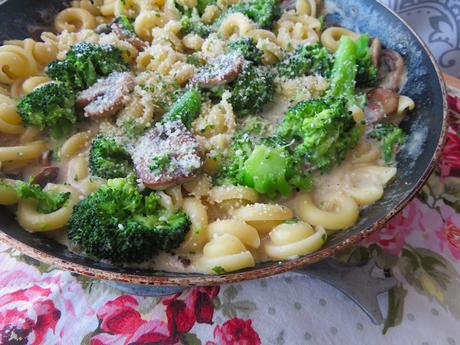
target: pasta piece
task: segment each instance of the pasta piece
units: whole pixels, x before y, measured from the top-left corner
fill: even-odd
[[[365,140],[361,140],[357,146],[352,153],[352,164],[360,164],[377,162],[381,156],[381,151],[379,147],[369,141]]]
[[[0,133],[11,134],[20,134],[24,132],[24,128],[23,126],[21,117],[17,114],[16,109],[16,102],[8,96],[0,94]]]
[[[23,48],[15,45],[8,45],[0,46],[0,83],[11,84],[16,80],[14,79],[25,78],[34,75],[38,71],[36,62],[32,54]]]
[[[0,205],[13,205],[18,203],[18,197],[15,188],[16,181],[15,180],[7,179],[0,179]]]
[[[27,127],[21,135],[19,139],[19,143],[21,144],[25,144],[30,143],[35,140],[39,134],[40,133],[38,129],[34,127]]]
[[[214,203],[221,203],[225,201],[235,200],[248,202],[249,203],[253,203],[257,202],[259,197],[258,193],[251,188],[242,186],[226,185],[228,186],[217,186],[212,188],[209,192],[209,200]]]
[[[336,52],[341,37],[345,35],[355,40],[359,38],[359,34],[344,28],[340,27],[330,27],[323,31],[321,38],[321,43],[331,52]]]
[[[220,39],[220,37],[215,33],[211,33],[205,40],[203,43],[202,47],[202,51],[201,53],[205,60],[211,60],[225,53],[226,49],[226,44],[224,40]]]
[[[259,248],[260,244],[260,238],[257,230],[253,227],[240,220],[234,219],[229,219],[227,220],[219,220],[212,223],[208,225],[207,232],[207,236],[209,240],[224,234],[230,234],[236,237],[246,246],[253,248]]]
[[[397,170],[395,167],[388,167],[372,165],[362,165],[354,168],[351,172],[346,175],[345,180],[346,184],[344,189],[348,195],[352,197],[360,206],[364,206],[372,204],[379,200],[383,197],[384,187],[387,183],[393,179],[396,174]]]
[[[24,49],[35,59],[36,63],[40,65],[45,66],[52,61],[56,59],[57,53],[57,47],[55,41],[47,40],[48,35],[41,35],[46,39],[42,42],[37,42],[32,39],[28,38],[24,40],[9,40],[4,42],[5,45],[15,45]]]
[[[71,6],[74,7],[82,8],[91,13],[92,15],[97,16],[101,15],[100,7],[104,4],[104,0],[77,0],[71,2]]]
[[[311,16],[312,17],[316,17],[317,15],[317,5],[316,0],[296,0],[296,11],[298,14]]]
[[[25,161],[35,159],[39,157],[46,149],[46,144],[42,141],[36,141],[31,143],[18,146],[0,147],[0,161]]]
[[[176,186],[169,188],[166,190],[157,192],[160,196],[160,204],[165,208],[172,212],[175,212],[182,208],[183,204],[183,198],[182,193],[181,186]]]
[[[166,24],[167,20],[166,16],[158,12],[154,11],[147,11],[139,13],[141,14],[136,17],[134,24],[134,28],[137,35],[142,39],[150,42],[152,39],[152,32],[153,28],[158,27],[162,27]]]
[[[111,17],[115,16],[115,8],[118,2],[118,0],[103,0],[103,4],[100,6],[100,10],[102,15],[107,17]]]
[[[92,131],[87,131],[85,132],[80,132],[73,135],[65,141],[61,148],[60,153],[60,157],[63,159],[68,159],[74,156],[85,149],[87,149],[89,144],[92,137]]]
[[[73,184],[82,180],[89,176],[88,162],[87,158],[86,158],[82,156],[77,156],[69,161],[67,168],[67,173],[66,182],[70,184]]]
[[[288,207],[274,204],[263,204],[257,203],[252,205],[244,206],[234,211],[232,215],[237,219],[243,220],[248,224],[254,227],[263,235],[268,233],[276,226],[286,220],[293,218],[294,214]]]
[[[220,25],[219,32],[224,39],[229,40],[239,37],[239,36],[243,36],[254,28],[254,25],[248,17],[241,13],[234,13],[225,17],[225,18]]]
[[[210,138],[219,134],[233,134],[236,128],[236,118],[232,106],[228,100],[231,96],[230,92],[224,92],[221,102],[212,107],[209,112],[205,110],[195,122],[194,126],[196,133],[204,136]]]
[[[91,13],[86,10],[82,8],[67,8],[60,12],[55,18],[54,24],[57,31],[60,32],[66,31],[71,32],[77,32],[86,29],[93,30],[97,25],[95,17]]]
[[[251,37],[256,44],[257,48],[263,52],[262,62],[266,65],[272,65],[276,63],[283,57],[283,53],[281,47],[278,45],[276,36],[271,31],[260,29],[255,29],[248,32],[245,36]]]
[[[184,189],[191,195],[197,198],[201,198],[208,195],[209,192],[212,185],[212,181],[210,176],[205,175],[201,175],[191,181],[190,181],[183,184]]]
[[[198,261],[198,265],[201,271],[212,273],[216,273],[223,269],[226,272],[230,272],[246,268],[255,266],[255,261],[253,256],[250,251],[246,250],[244,244],[235,236],[229,234],[225,234],[211,240],[211,241],[204,246],[203,251],[203,256]]]
[[[296,199],[296,211],[301,219],[310,224],[323,227],[328,230],[339,230],[347,228],[355,224],[359,216],[359,209],[358,205],[353,198],[339,193],[329,196],[327,200],[323,202],[322,208],[319,208],[315,203],[312,197],[307,193],[301,193]]]
[[[277,23],[277,28],[278,32],[277,39],[279,45],[286,50],[290,50],[302,44],[311,44],[319,41],[319,37],[317,31],[319,31],[321,27],[320,21],[316,18],[305,15],[301,15],[295,14],[292,10],[284,13]]]
[[[34,76],[25,80],[22,84],[22,93],[26,95],[30,93],[36,88],[46,83],[50,82],[50,79],[46,76]]]
[[[43,189],[46,191],[54,191],[60,193],[71,193],[69,199],[61,208],[54,212],[48,214],[44,214],[37,211],[36,206],[36,201],[27,199],[18,201],[17,218],[19,224],[25,229],[32,232],[42,232],[60,229],[66,225],[72,213],[73,206],[79,201],[79,192],[71,186],[51,184],[49,184]]]
[[[184,46],[189,49],[195,51],[199,51],[201,48],[203,44],[204,40],[199,35],[192,33],[185,35],[182,40]]]
[[[185,241],[181,244],[180,250],[189,253],[195,253],[202,249],[203,246],[206,241],[206,229],[208,225],[208,219],[206,207],[202,204],[200,200],[196,198],[185,198],[183,202],[182,208],[189,218],[191,222],[191,227],[189,231],[186,236]]]
[[[214,22],[217,19],[221,12],[218,6],[214,5],[207,5],[201,17],[201,20],[206,24],[210,24]]]
[[[399,98],[398,108],[397,111],[397,115],[402,116],[415,109],[415,102],[409,97],[402,95],[400,95]]]
[[[271,231],[269,235],[270,240],[265,242],[263,248],[267,256],[273,259],[278,259],[282,260],[287,259],[291,259],[303,255],[307,255],[320,249],[326,241],[327,237],[327,233],[321,226],[317,226],[315,231],[308,223],[299,222],[294,224],[280,224]]]
[[[163,7],[163,11],[170,21],[171,20],[176,20],[180,19],[181,15],[178,9],[176,8],[174,0],[166,0]]]

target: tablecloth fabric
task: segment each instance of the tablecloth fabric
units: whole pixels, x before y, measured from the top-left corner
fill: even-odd
[[[460,345],[460,132],[460,91],[451,89],[449,100],[451,108],[448,140],[441,162],[427,184],[414,200],[382,230],[360,246],[349,251],[342,256],[362,265],[372,258],[381,269],[392,270],[399,284],[381,299],[382,309],[386,311],[386,323],[376,327],[357,306],[341,293],[320,281],[292,273],[261,280],[217,287],[194,288],[177,295],[160,298],[130,296],[107,286],[102,282],[55,269],[0,244],[0,344],[64,344],[118,345],[123,344],[246,345],[269,344],[369,344]],[[428,20],[430,26],[421,25],[421,33],[435,50],[438,57],[458,55],[460,21],[453,22],[456,26],[455,34],[443,39],[441,33],[451,32],[447,19],[460,15],[460,1],[388,0],[388,4],[410,20],[412,15],[423,17],[423,11],[438,9],[443,14]],[[446,58],[447,70],[460,76],[460,58],[451,65]],[[454,48],[440,50],[438,45],[443,45]],[[457,47],[450,43],[456,37]]]

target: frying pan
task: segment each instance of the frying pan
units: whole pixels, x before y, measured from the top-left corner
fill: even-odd
[[[346,248],[358,243],[373,232],[377,231],[410,201],[426,181],[440,156],[445,137],[447,110],[445,85],[440,76],[440,71],[433,57],[419,37],[393,12],[374,0],[326,0],[325,5],[329,12],[325,19],[326,25],[339,25],[360,32],[368,32],[370,36],[379,37],[384,45],[401,53],[406,62],[408,73],[408,79],[401,93],[414,99],[417,106],[415,111],[405,118],[401,125],[409,135],[407,143],[398,155],[398,174],[394,181],[386,188],[384,197],[379,202],[362,210],[359,221],[352,228],[331,235],[325,246],[317,252],[290,261],[260,263],[253,268],[217,276],[215,275],[161,272],[146,268],[134,268],[118,267],[106,262],[97,261],[70,251],[64,246],[42,235],[29,233],[20,227],[16,221],[14,215],[5,208],[0,208],[0,240],[35,258],[63,269],[106,280],[136,284],[180,286],[221,284],[270,276],[323,260]],[[0,0],[0,39],[20,39],[29,36],[36,38],[42,30],[48,29],[53,17],[66,4],[57,0],[14,0],[4,1]]]

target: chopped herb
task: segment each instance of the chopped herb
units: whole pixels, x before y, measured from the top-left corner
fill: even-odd
[[[163,154],[156,156],[152,157],[151,162],[149,165],[149,168],[151,172],[158,171],[160,172],[164,170],[169,165],[171,161],[171,156],[167,153],[163,153]]]
[[[298,219],[290,219],[283,222],[286,224],[295,224],[299,222]]]
[[[218,274],[222,274],[226,273],[225,269],[223,267],[219,266],[216,266],[212,268],[212,272],[213,271]]]

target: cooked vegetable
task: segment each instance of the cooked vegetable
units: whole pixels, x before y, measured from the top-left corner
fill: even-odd
[[[328,77],[330,75],[333,63],[333,57],[327,50],[319,44],[306,44],[298,46],[294,51],[289,53],[278,63],[277,67],[278,75],[289,78],[299,77],[305,75],[318,74],[324,77]]]
[[[160,196],[154,192],[141,193],[137,188],[134,178],[111,179],[98,190],[87,197],[74,206],[73,213],[69,221],[68,237],[72,244],[78,246],[88,254],[117,263],[140,262],[152,258],[162,250],[168,251],[176,248],[182,243],[189,228],[190,221],[184,212],[170,212],[159,204]]]
[[[368,137],[376,140],[380,142],[384,161],[388,164],[392,161],[396,152],[400,145],[404,144],[406,140],[406,135],[402,129],[393,124],[377,124],[373,130],[368,133]]]
[[[37,184],[26,183],[22,181],[18,181],[16,185],[16,191],[18,198],[23,199],[32,199],[37,201],[37,211],[44,214],[48,214],[54,212],[62,207],[66,203],[70,196],[70,192],[62,193],[58,193],[51,191],[42,191],[41,186]]]
[[[236,12],[244,14],[256,23],[262,28],[267,29],[271,28],[276,20],[280,17],[281,13],[280,3],[279,0],[251,0],[249,1],[240,1],[234,5],[229,7],[221,16],[216,22],[219,23],[228,15]]]
[[[121,51],[116,47],[109,45],[99,45],[82,42],[75,45],[67,52],[65,60],[58,60],[51,62],[48,66],[47,74],[53,79],[62,82],[77,91],[83,90],[93,85],[99,77],[108,75],[115,71],[121,71],[126,70],[126,65],[122,58]]]
[[[338,48],[335,54],[335,59],[331,74],[331,77],[329,95],[336,98],[341,97],[352,99],[355,94],[355,89],[357,68],[356,64],[357,60],[357,49],[356,45],[352,39],[346,36],[342,36],[340,40]]]
[[[179,120],[189,129],[201,110],[201,94],[197,88],[193,87],[187,91],[180,97],[177,100],[172,106],[168,112],[164,115],[162,119],[163,123],[170,121],[174,121]]]
[[[228,43],[227,47],[230,53],[234,53],[241,56],[245,59],[256,63],[260,63],[263,55],[262,51],[257,48],[252,38],[248,37],[240,37]]]
[[[194,33],[202,37],[205,37],[209,35],[211,31],[211,27],[203,23],[201,19],[200,15],[196,9],[190,12],[183,15],[180,21],[181,29],[182,34],[185,35],[190,33]]]
[[[89,154],[89,168],[92,175],[108,179],[121,177],[125,177],[134,172],[130,155],[123,146],[114,139],[110,137],[100,134],[92,141]]]
[[[371,49],[369,46],[369,34],[361,35],[355,42],[356,47],[357,63],[357,71],[356,80],[358,85],[372,86],[376,84],[378,80],[378,68],[373,64],[372,60],[372,56]]]
[[[75,109],[74,111],[75,96],[72,90],[62,83],[51,82],[40,86],[24,97],[19,100],[17,110],[23,121],[27,124],[36,127],[41,131],[48,130],[53,138],[58,138],[62,137],[70,132],[72,124],[76,122]]]

